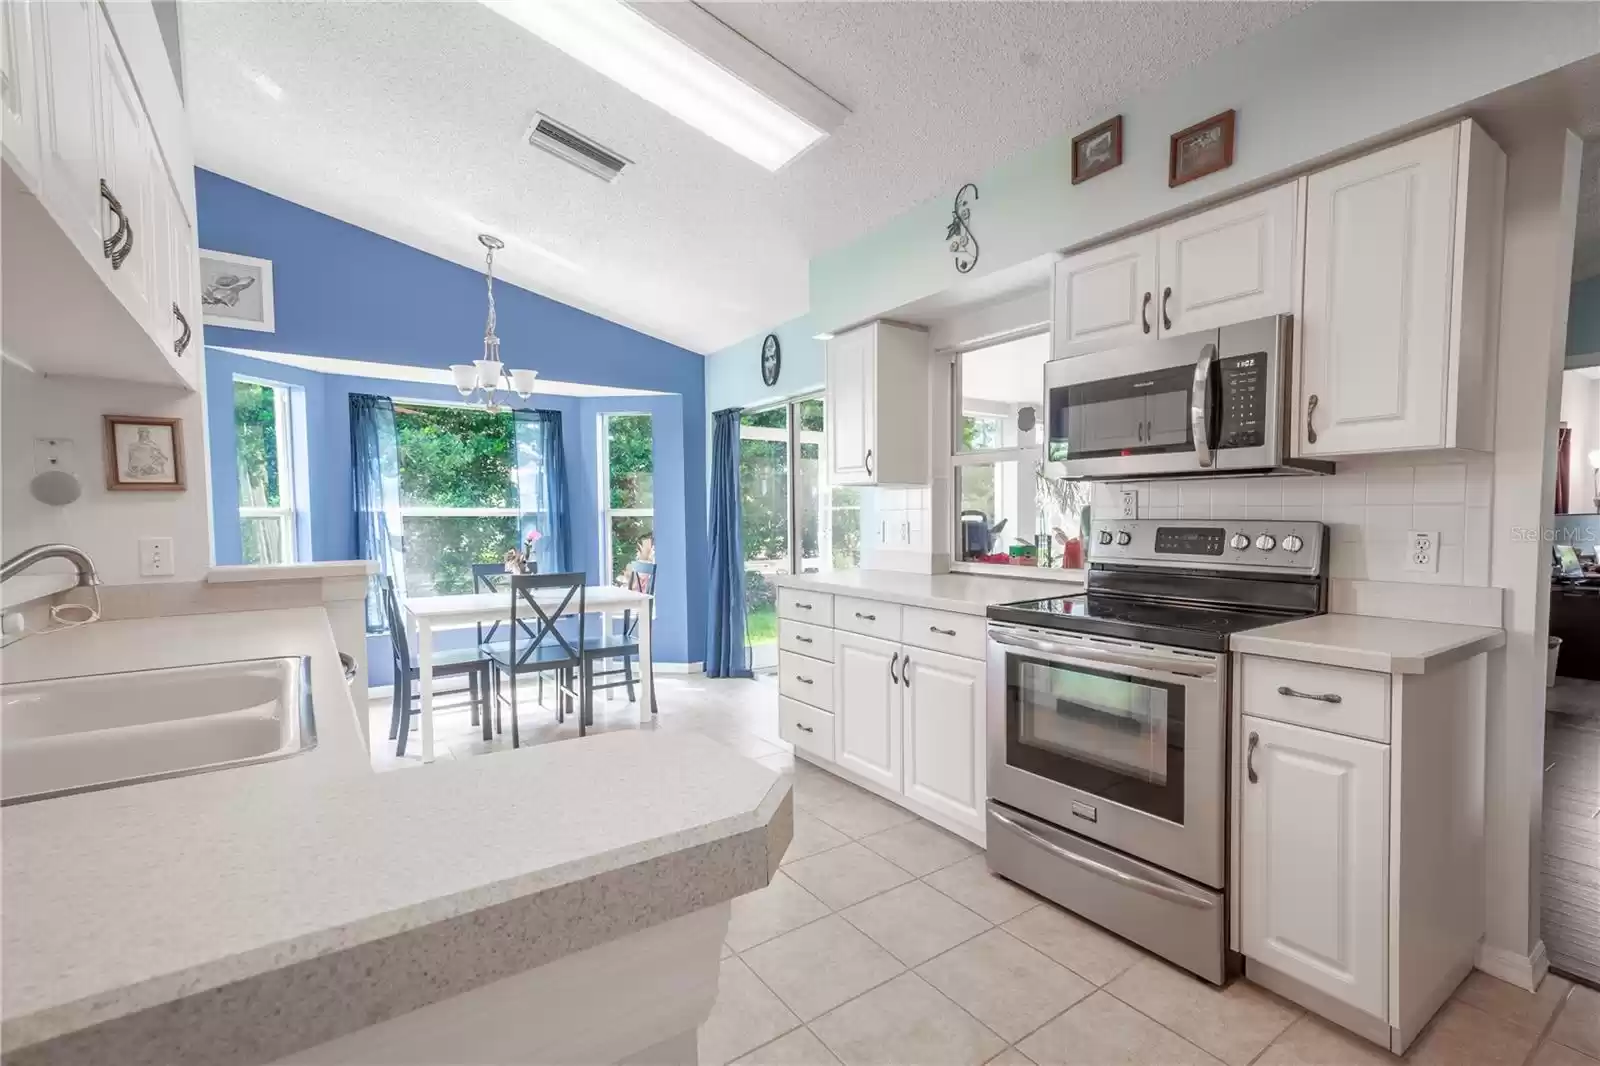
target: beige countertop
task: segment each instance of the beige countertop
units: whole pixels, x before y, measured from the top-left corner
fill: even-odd
[[[235,565],[213,566],[207,572],[206,579],[207,583],[225,583],[346,578],[351,577],[364,578],[376,571],[376,564],[370,560],[334,561],[272,565]]]
[[[792,826],[788,781],[704,736],[648,730],[604,735],[379,774],[372,773],[322,607],[105,622],[23,641],[0,657],[8,681],[177,665],[259,656],[310,655],[318,747],[282,761],[6,807],[3,816],[3,1045],[8,1062],[268,1062],[337,1036],[764,886],[788,842]]]
[[[1417,674],[1501,647],[1506,642],[1503,629],[1366,616],[1326,614],[1245,631],[1231,636],[1232,651],[1348,668],[1396,674]]]
[[[775,575],[772,579],[776,585],[899,603],[981,616],[991,604],[1076,594],[1083,591],[1082,583],[1059,579],[1008,577],[955,573],[935,575],[878,570],[848,570],[817,574]]]

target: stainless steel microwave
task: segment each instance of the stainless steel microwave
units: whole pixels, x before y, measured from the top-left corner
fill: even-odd
[[[1330,473],[1332,463],[1290,459],[1292,391],[1292,316],[1282,315],[1178,337],[1048,362],[1045,369],[1047,423],[1046,470],[1056,476],[1103,480],[1281,472]]]

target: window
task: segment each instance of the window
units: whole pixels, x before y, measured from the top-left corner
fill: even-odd
[[[1041,332],[957,354],[953,367],[953,395],[958,398],[954,438],[955,494],[955,556],[963,562],[1073,569],[1082,569],[1090,485],[1049,476],[1041,455],[1041,428],[1038,424],[1043,395],[1043,369],[1049,354],[1049,333]]]
[[[492,413],[476,408],[396,403],[395,422],[399,459],[406,590],[412,596],[470,593],[473,589],[471,564],[502,561],[507,551],[519,548],[524,520],[539,513],[537,501],[529,501],[527,511],[519,504],[513,415],[509,412]],[[527,477],[529,484],[543,480]]]
[[[290,391],[288,387],[236,377],[234,381],[234,413],[237,442],[241,538],[241,561],[246,564],[282,564],[296,561]]]
[[[625,584],[629,563],[654,560],[653,453],[653,423],[649,414],[606,414],[601,416],[601,438],[604,450],[599,466],[604,480],[601,490],[605,505],[602,517],[603,555],[611,560],[612,579]]]

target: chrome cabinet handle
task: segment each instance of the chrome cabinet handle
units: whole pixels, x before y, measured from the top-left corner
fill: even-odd
[[[190,324],[178,305],[175,302],[172,306],[172,312],[182,328],[182,332],[174,343],[174,350],[176,355],[183,355],[191,339],[192,335]]]
[[[1306,419],[1307,442],[1313,444],[1317,443],[1318,437],[1313,422],[1313,416],[1319,404],[1319,397],[1315,394],[1311,394],[1308,399]]]
[[[953,629],[943,629],[936,626],[930,626],[929,629],[931,633],[952,637],[957,636],[957,631]]]
[[[895,668],[899,661],[900,657],[900,653],[896,652],[893,657],[890,664],[889,669],[890,676],[893,683],[898,684],[901,680],[896,674]]]
[[[1170,299],[1173,289],[1169,286],[1164,289],[1161,308],[1162,322],[1164,330],[1171,330],[1172,324],[1169,313],[1169,307]]]
[[[1301,692],[1283,684],[1277,688],[1278,694],[1285,696],[1332,704],[1342,704],[1342,696],[1335,693],[1318,694]]]
[[[1149,306],[1153,298],[1153,294],[1147,291],[1143,296],[1141,308],[1141,314],[1142,330],[1145,335],[1151,333],[1151,327],[1148,314]]]
[[[813,605],[802,601],[795,601],[794,606],[799,609],[811,610]]]
[[[864,460],[867,476],[873,476],[872,461],[873,452],[872,449],[868,449],[865,454]]]
[[[808,685],[813,685],[814,683],[813,679],[799,675],[795,675],[795,679],[799,682]]]
[[[1259,735],[1253,731],[1248,738],[1246,766],[1248,781],[1253,784],[1258,782],[1259,778],[1253,763],[1254,754],[1259,744]]]
[[[810,644],[814,643],[813,638],[801,635],[795,635],[794,639],[798,642],[803,643]]]
[[[815,731],[814,727],[809,726],[797,721],[795,724],[798,729],[809,734],[814,733]]]
[[[117,220],[117,228],[110,237],[102,239],[103,256],[112,260],[114,269],[119,268],[128,251],[118,249],[118,245],[125,239],[129,240],[131,249],[131,232],[127,217],[119,200],[111,190],[103,177],[100,181],[100,195],[106,201]]]
[[[858,611],[854,613],[857,619],[869,621],[875,621],[877,617],[873,614],[865,614]]]
[[[911,683],[910,668],[912,664],[909,653],[907,653],[901,665],[901,673],[902,681],[905,687],[910,687]]]

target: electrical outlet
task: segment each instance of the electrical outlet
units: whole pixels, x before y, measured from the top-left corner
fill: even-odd
[[[1137,490],[1122,490],[1120,496],[1120,504],[1119,519],[1134,520],[1138,518],[1138,495]]]
[[[173,539],[169,537],[145,537],[139,539],[139,575],[148,577],[171,576],[175,573]]]
[[[1411,571],[1426,572],[1437,572],[1440,534],[1436,531],[1410,531],[1408,535],[1406,569]]]

